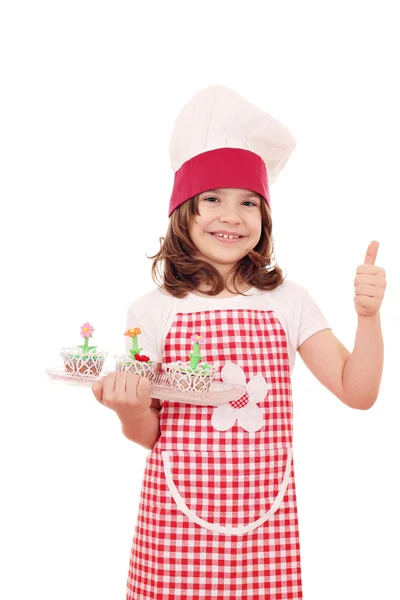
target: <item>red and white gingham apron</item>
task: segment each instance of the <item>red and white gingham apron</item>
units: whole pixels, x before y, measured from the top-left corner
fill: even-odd
[[[251,600],[298,600],[302,598],[300,551],[292,452],[292,409],[290,367],[285,333],[273,311],[250,309],[233,309],[177,314],[165,341],[163,365],[176,360],[186,361],[193,345],[190,335],[197,334],[205,339],[200,348],[202,360],[213,364],[217,370],[216,381],[221,381],[221,370],[226,362],[236,363],[244,372],[247,384],[255,375],[263,375],[269,387],[267,395],[258,405],[265,415],[263,424],[257,432],[246,431],[237,421],[228,431],[219,431],[212,426],[213,407],[164,401],[160,416],[161,435],[147,458],[138,516],[131,552],[127,600],[198,600],[207,598]]]

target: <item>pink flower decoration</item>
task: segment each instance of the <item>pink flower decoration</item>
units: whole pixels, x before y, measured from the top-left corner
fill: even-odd
[[[88,322],[85,322],[81,327],[81,331],[80,333],[83,338],[87,338],[91,337],[94,331],[94,329],[92,325]]]
[[[200,344],[204,343],[204,340],[201,336],[197,335],[192,335],[191,338],[192,341]]]

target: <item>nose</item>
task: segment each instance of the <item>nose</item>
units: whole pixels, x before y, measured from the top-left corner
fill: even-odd
[[[220,214],[219,216],[219,220],[224,223],[240,224],[242,223],[242,219],[239,214],[237,210],[233,208],[229,209],[225,208]]]

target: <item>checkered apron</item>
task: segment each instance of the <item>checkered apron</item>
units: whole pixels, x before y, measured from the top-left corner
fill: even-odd
[[[226,362],[235,363],[244,371],[247,385],[255,375],[263,375],[268,385],[267,395],[257,404],[262,411],[264,419],[258,431],[250,432],[241,427],[239,419],[226,432],[213,428],[212,417],[216,407],[191,405],[164,401],[160,415],[161,435],[147,458],[130,561],[127,600],[197,600],[209,598],[250,600],[298,600],[302,598],[299,537],[292,455],[292,411],[290,367],[285,333],[273,311],[238,309],[177,314],[165,341],[163,367],[175,360],[187,360],[192,348],[191,335],[199,334],[205,339],[200,348],[202,360],[212,363],[216,369],[216,381],[221,381],[221,370]],[[230,403],[232,410],[239,410],[249,400],[245,394],[242,400]]]

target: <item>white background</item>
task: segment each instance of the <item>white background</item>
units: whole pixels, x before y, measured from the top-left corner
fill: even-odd
[[[351,2],[167,2],[141,3],[117,1],[18,2],[3,3],[0,15],[1,90],[1,300],[2,370],[0,411],[1,475],[1,561],[0,596],[5,599],[39,598],[43,600],[123,600],[146,451],[123,437],[115,414],[98,404],[89,390],[50,383],[44,369],[60,365],[59,348],[79,342],[80,325],[88,319],[96,329],[93,340],[112,355],[123,351],[126,311],[130,303],[153,287],[147,255],[156,253],[167,226],[167,211],[173,178],[168,156],[168,138],[178,111],[198,90],[212,84],[227,85],[284,123],[294,135],[298,146],[271,191],[276,259],[289,278],[307,286],[343,343],[352,351],[357,321],[353,301],[353,279],[371,239],[381,242],[377,263],[386,270],[388,284],[381,312],[385,346],[384,374],[378,401],[370,411],[349,410],[313,378],[298,356],[294,374],[295,460],[305,600],[400,599],[398,457],[399,390],[397,385],[400,287],[398,234],[400,101],[398,82],[399,35],[394,2],[365,3]]]

